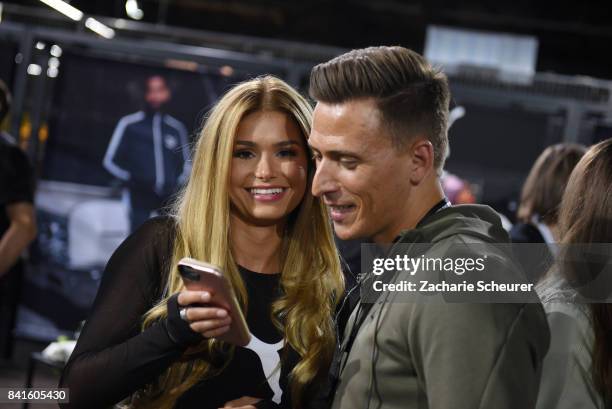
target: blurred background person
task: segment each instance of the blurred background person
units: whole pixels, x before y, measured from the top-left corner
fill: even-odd
[[[548,267],[546,261],[551,260],[555,249],[555,245],[559,240],[558,228],[557,223],[560,203],[568,180],[573,169],[586,151],[586,147],[582,145],[569,143],[560,143],[546,148],[537,159],[531,169],[522,188],[520,202],[517,213],[517,222],[510,231],[512,243],[543,243],[547,245],[528,248],[520,246],[517,256],[531,282],[536,283]],[[538,257],[537,252],[542,252],[544,257]]]
[[[442,187],[445,194],[449,201],[453,204],[475,204],[477,201],[476,196],[469,182],[449,172],[444,172],[441,178]]]
[[[537,159],[530,171],[522,189],[519,207],[517,213],[517,222],[511,232],[512,242],[521,243],[554,243],[558,241],[557,225],[558,211],[564,191],[571,173],[575,166],[586,151],[586,147],[578,144],[562,143],[547,147]]]
[[[130,227],[133,231],[158,210],[168,204],[169,200],[183,182],[189,170],[188,161],[189,152],[186,127],[179,121],[164,111],[172,96],[170,88],[165,78],[160,75],[154,75],[146,78],[146,90],[144,96],[145,106],[143,110],[122,117],[115,128],[103,161],[104,167],[125,184],[129,211]]]
[[[559,211],[558,229],[561,245],[561,256],[558,268],[552,269],[538,286],[538,291],[546,311],[551,331],[551,346],[544,363],[539,396],[537,405],[538,409],[592,408],[603,409],[612,407],[612,304],[600,302],[609,301],[612,291],[612,262],[610,247],[612,240],[612,138],[590,148],[574,169],[568,182]],[[581,254],[592,242],[594,253],[585,256],[575,257],[577,249]],[[581,304],[581,296],[599,303]],[[598,294],[599,301],[593,298],[594,293]]]
[[[33,204],[33,177],[31,168],[27,157],[16,144],[15,140],[8,133],[0,132],[0,355],[1,359],[11,359],[13,351],[14,337],[13,331],[16,323],[17,308],[23,284],[24,266],[21,256],[24,251],[37,235],[35,214]],[[10,110],[11,96],[6,84],[0,80],[0,123],[2,123]]]

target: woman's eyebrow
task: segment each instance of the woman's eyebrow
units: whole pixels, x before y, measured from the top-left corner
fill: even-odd
[[[291,140],[285,140],[287,141],[282,141],[275,144],[275,146],[280,147],[298,145],[298,146],[300,145],[297,141]]]
[[[278,147],[285,146],[301,145],[296,141],[292,140],[285,140],[287,141],[283,141],[275,143],[274,145]],[[253,147],[257,145],[255,142],[242,140],[236,140],[235,144],[238,145],[242,145],[246,146]]]
[[[257,144],[251,141],[236,140],[236,145],[242,145],[250,147],[255,147],[256,145]]]

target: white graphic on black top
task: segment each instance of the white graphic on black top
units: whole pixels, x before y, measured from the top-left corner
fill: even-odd
[[[176,148],[177,148],[178,144],[179,143],[177,138],[172,135],[168,134],[164,135],[164,144],[166,148],[172,150]]]
[[[249,343],[245,348],[249,349],[256,353],[261,361],[265,376],[271,389],[274,393],[272,399],[275,403],[279,404],[281,400],[282,391],[279,384],[280,374],[280,356],[279,352],[284,346],[284,339],[274,344],[269,344],[262,341],[252,334],[251,335],[251,339]]]

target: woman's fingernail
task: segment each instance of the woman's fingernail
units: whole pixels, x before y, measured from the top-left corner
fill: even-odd
[[[227,316],[227,311],[223,309],[219,309],[221,310],[218,310],[217,315],[219,317],[223,317]]]
[[[207,292],[203,292],[205,293],[202,293],[201,297],[203,301],[209,301],[210,299],[210,294]]]

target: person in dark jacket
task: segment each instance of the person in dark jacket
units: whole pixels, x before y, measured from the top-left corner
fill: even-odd
[[[586,151],[586,146],[570,143],[562,143],[550,146],[543,151],[534,163],[522,188],[520,204],[517,213],[518,223],[514,225],[510,232],[511,239],[515,246],[518,259],[531,282],[537,283],[549,267],[556,252],[556,244],[559,240],[557,224],[558,212],[564,190],[571,173],[574,168]],[[542,243],[542,245],[529,247],[520,245],[528,243]]]
[[[103,163],[105,168],[116,177],[124,182],[129,203],[131,230],[135,229],[151,216],[155,211],[168,204],[168,200],[176,191],[178,186],[183,183],[189,171],[189,154],[186,128],[179,120],[164,112],[165,107],[171,98],[171,92],[166,81],[162,76],[155,75],[146,79],[145,109],[121,118],[116,126],[105,155]]]
[[[37,232],[35,214],[33,203],[33,178],[31,166],[27,157],[16,144],[12,136],[4,132],[0,132],[0,359],[10,359],[13,353],[14,339],[13,331],[16,323],[17,308],[23,282],[24,272],[24,265],[21,257],[23,252],[36,236]],[[0,123],[4,120],[10,109],[11,96],[4,82],[0,81]]]

